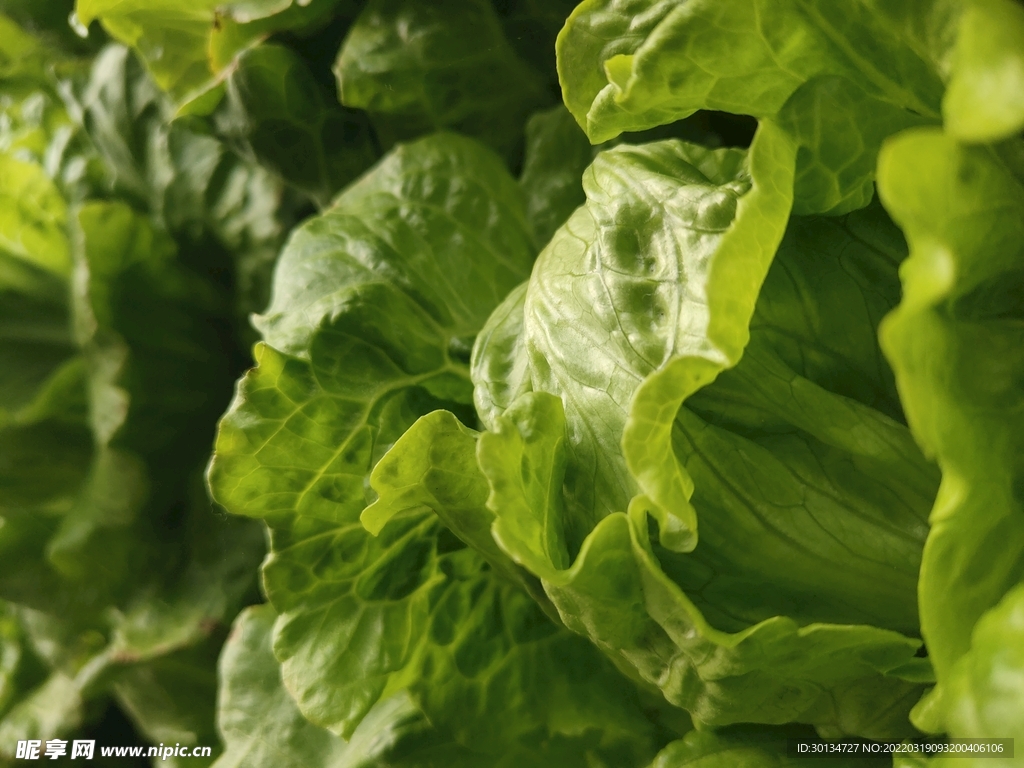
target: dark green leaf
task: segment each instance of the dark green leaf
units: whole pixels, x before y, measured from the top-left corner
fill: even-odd
[[[440,129],[452,129],[482,140],[506,156],[512,157],[522,144],[522,127],[528,115],[548,100],[539,75],[519,58],[505,37],[496,14],[487,0],[442,0],[425,4],[411,0],[370,0],[347,35],[335,66],[341,100],[346,106],[364,109],[373,114],[384,144]]]

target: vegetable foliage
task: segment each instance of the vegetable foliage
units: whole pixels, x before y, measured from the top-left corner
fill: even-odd
[[[786,738],[1024,738],[1024,8],[1014,0],[584,0],[581,4],[535,0],[79,0],[0,3],[0,765],[19,739],[98,733],[113,702],[145,741],[217,744],[216,767],[615,766],[649,768],[788,765]]]

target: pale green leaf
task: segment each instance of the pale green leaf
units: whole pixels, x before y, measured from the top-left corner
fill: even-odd
[[[931,528],[924,551],[919,588],[922,632],[941,685],[954,662],[968,650],[973,625],[1024,575],[1024,519],[1022,515],[1022,445],[1024,402],[1021,307],[1024,294],[1024,186],[1011,161],[987,147],[967,147],[934,129],[903,133],[885,146],[879,165],[881,200],[908,237],[911,257],[902,265],[903,301],[881,327],[881,344],[892,365],[910,427],[925,453],[935,458],[944,475],[930,518]]]

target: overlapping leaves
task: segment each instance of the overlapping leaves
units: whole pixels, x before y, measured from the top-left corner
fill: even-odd
[[[28,737],[52,738],[80,725],[86,719],[85,702],[99,695],[112,694],[129,708],[141,728],[158,739],[162,722],[192,722],[200,713],[188,704],[195,692],[184,690],[180,704],[146,701],[161,664],[203,664],[188,647],[203,646],[220,621],[230,617],[249,588],[261,547],[258,533],[238,524],[216,523],[202,497],[191,499],[176,488],[194,488],[202,435],[190,420],[220,407],[213,394],[230,374],[220,344],[202,327],[181,320],[194,315],[204,293],[169,261],[174,253],[145,219],[118,204],[94,203],[79,210],[69,225],[79,230],[73,286],[63,283],[63,295],[74,297],[70,307],[51,294],[53,320],[49,333],[63,329],[62,359],[48,361],[51,348],[31,344],[32,335],[48,330],[31,315],[20,313],[15,333],[5,334],[5,350],[22,371],[35,369],[38,382],[29,403],[17,403],[3,427],[5,487],[2,503],[3,597],[19,604],[18,618],[42,655],[43,677],[30,676],[20,702],[2,720],[3,745]],[[160,527],[179,526],[180,558],[165,558],[142,579],[136,575],[160,550]],[[201,722],[175,731],[186,743],[196,743],[211,733]],[[6,294],[27,303],[40,297],[8,283]],[[206,651],[207,693],[214,692],[209,656],[217,647],[215,637]],[[165,381],[186,378],[196,389],[166,389]],[[57,484],[48,462],[56,458],[65,469]],[[32,382],[21,380],[10,394],[16,395]],[[134,303],[139,294],[149,298],[143,307]],[[230,540],[230,557],[221,551]]]
[[[884,138],[905,128],[943,119],[957,135],[970,140],[994,140],[1020,130],[1022,117],[1010,72],[1021,72],[1020,48],[1024,35],[1024,16],[1013,2],[859,3],[806,2],[781,4],[744,0],[732,2],[625,0],[588,0],[576,8],[559,39],[559,68],[567,106],[594,141],[676,120],[701,109],[717,109],[777,121],[799,144],[794,210],[799,213],[843,213],[870,202],[876,155]]]
[[[935,457],[943,471],[943,481],[931,517],[931,529],[925,549],[920,581],[922,629],[941,684],[930,702],[923,703],[918,723],[930,730],[942,730],[941,691],[955,661],[967,652],[974,623],[1024,577],[1024,523],[1021,518],[1019,423],[1024,395],[1020,382],[1021,201],[1020,146],[1016,140],[997,148],[965,147],[937,131],[903,134],[886,146],[879,169],[882,197],[906,232],[912,252],[903,269],[904,300],[883,327],[882,342],[894,368],[910,424],[923,448]]]
[[[911,660],[917,647],[916,573],[936,478],[902,425],[893,386],[874,340],[875,325],[895,300],[895,269],[903,243],[878,210],[840,222],[793,222],[763,289],[757,276],[774,255],[769,234],[788,213],[776,197],[785,175],[785,139],[768,129],[749,151],[709,151],[673,142],[615,149],[600,156],[584,178],[587,199],[542,253],[526,290],[518,290],[497,310],[478,340],[474,361],[477,409],[489,431],[478,438],[436,414],[420,420],[378,467],[371,482],[382,498],[363,518],[375,531],[388,516],[425,503],[455,531],[488,529],[505,553],[541,580],[561,619],[699,719],[715,724],[747,721],[815,723],[823,732],[897,733],[928,669]],[[824,583],[821,558],[845,563]],[[487,556],[486,535],[460,535],[480,550]],[[742,303],[736,275],[748,280],[750,304]],[[732,365],[684,409],[679,404]],[[696,507],[710,528],[699,544]],[[658,539],[648,536],[647,513],[658,522]],[[866,704],[885,698],[885,718]],[[471,500],[488,494],[487,513]],[[837,307],[864,306],[856,317]],[[749,332],[748,355],[736,364]]]
[[[167,0],[156,2],[128,0],[79,0],[75,5],[76,22],[87,28],[97,18],[113,38],[133,47],[145,63],[157,85],[172,96],[178,109],[201,114],[210,112],[223,96],[223,79],[230,64],[238,53],[259,42],[271,33],[282,30],[301,30],[325,23],[332,13],[343,10],[348,4],[340,0],[315,0],[311,2],[295,2],[288,0],[226,3],[210,0],[198,3]]]
[[[166,177],[122,173],[150,167],[140,160],[170,156],[166,145],[137,153],[136,135],[166,140],[165,128],[132,124],[124,91],[148,104],[159,98],[141,82],[126,84],[124,50],[104,54],[69,116],[55,99],[58,87],[69,94],[75,86],[35,72],[32,90],[4,88],[4,96],[25,121],[2,152],[0,236],[0,351],[4,373],[0,387],[3,491],[0,495],[0,592],[5,608],[6,659],[0,740],[5,755],[20,738],[57,738],[89,724],[103,709],[104,699],[115,698],[141,731],[157,741],[168,735],[187,744],[213,740],[212,708],[194,705],[215,693],[214,662],[223,626],[250,592],[262,545],[258,529],[214,518],[198,481],[209,432],[234,374],[233,309],[224,287],[183,265],[167,226],[170,219],[177,233],[203,230],[210,223],[163,203],[168,188],[200,197],[209,190],[201,173],[185,180],[168,164]],[[73,140],[84,162],[98,173],[70,175],[67,150]],[[82,200],[112,188],[130,201]],[[38,103],[51,117],[29,122]]]
[[[548,41],[569,10],[560,4],[453,2],[78,3],[79,19],[99,18],[109,33],[134,48],[172,99],[127,84],[140,81],[124,49],[108,49],[93,67],[93,84],[68,90],[111,173],[113,191],[149,213],[154,227],[118,205],[82,209],[97,232],[102,218],[121,222],[103,237],[114,254],[146,251],[168,293],[199,297],[189,312],[204,312],[203,290],[183,291],[164,230],[189,249],[193,266],[218,253],[219,265],[268,264],[285,218],[276,176],[307,194],[324,212],[294,232],[276,275],[272,306],[256,319],[264,342],[223,423],[209,480],[229,511],[264,519],[273,531],[263,583],[279,616],[272,633],[267,609],[248,614],[225,661],[225,761],[271,761],[271,749],[337,764],[640,764],[676,736],[653,722],[652,689],[706,725],[749,721],[814,723],[821,733],[891,737],[905,732],[907,710],[936,672],[939,686],[915,710],[918,727],[957,735],[992,735],[1020,703],[999,686],[1016,663],[1004,650],[1015,625],[1013,586],[1020,581],[1018,375],[1020,132],[1024,13],[1010,0],[933,3],[587,0],[571,13],[557,43],[561,84],[567,108],[594,142],[674,122],[709,108],[753,116],[761,122],[751,150],[711,150],[674,141],[592,154],[561,110],[526,116],[547,104],[553,85]],[[148,338],[104,331],[117,315],[103,287],[86,293],[94,327],[76,337],[60,331],[74,311],[59,299],[76,248],[40,241],[70,215],[14,164],[11,199],[39,200],[38,226],[3,246],[21,254],[30,243],[48,262],[9,269],[18,312],[2,315],[17,373],[0,381],[13,394],[4,416],[17,432],[17,492],[56,519],[86,499],[104,513],[41,532],[18,527],[19,542],[50,542],[47,557],[66,576],[85,568],[84,541],[124,524],[146,496],[141,477],[166,436],[146,402],[193,411],[188,389],[162,388],[144,372]],[[783,764],[775,742],[781,731],[700,732],[666,747],[653,765]],[[374,159],[378,149],[441,128],[480,139],[515,168],[528,147],[520,185],[480,146],[450,134],[399,147],[380,166],[333,198]],[[915,129],[885,146],[878,180],[887,209],[912,247],[903,272],[904,301],[882,326],[895,383],[876,343],[878,321],[896,305],[903,237],[872,200],[879,149],[893,133]],[[3,107],[27,128],[0,137],[18,149],[17,162],[39,162],[39,126],[60,123]],[[276,703],[263,731],[244,724],[244,680]],[[78,190],[96,187],[74,151],[45,167]],[[39,71],[40,56],[17,40],[4,48],[3,71]],[[38,455],[54,457],[52,489],[29,470]],[[171,114],[212,113],[210,120],[164,127]],[[344,107],[334,103],[326,62],[334,63]],[[129,693],[118,694],[139,721],[144,707]],[[219,133],[249,158],[240,164],[217,139]],[[9,318],[31,317],[34,337]],[[133,256],[111,273],[142,269]]]
[[[551,622],[527,595],[453,535],[431,511],[421,506],[403,511],[374,537],[358,521],[371,498],[365,480],[380,457],[422,413],[444,406],[469,417],[468,346],[491,310],[528,272],[534,251],[520,191],[494,154],[470,140],[442,134],[398,149],[293,236],[280,261],[271,306],[257,321],[265,340],[258,352],[258,365],[241,384],[234,405],[222,423],[209,480],[218,500],[233,512],[265,518],[272,530],[272,554],[263,571],[267,593],[279,613],[273,645],[285,680],[303,714],[314,723],[358,741],[361,726],[397,695],[410,702],[392,716],[414,719],[428,745],[425,765],[497,760],[519,765],[574,764],[591,752],[635,764],[655,748],[654,725],[643,715],[636,690],[581,640]]]
[[[365,109],[373,115],[386,139],[407,138],[430,130],[451,129],[479,138],[501,152],[509,155],[521,144],[521,130],[528,114],[546,101],[540,76],[520,58],[506,39],[490,0],[449,0],[427,4],[406,0],[371,0],[348,33],[335,67],[341,100],[345,105]]]

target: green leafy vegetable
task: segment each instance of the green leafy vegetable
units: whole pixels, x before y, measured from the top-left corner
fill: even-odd
[[[1024,636],[1024,588],[1017,586],[979,620],[973,631],[971,648],[952,668],[946,690],[946,722],[951,735],[970,738],[1021,738],[1024,715],[1024,697],[1018,684],[1024,664],[1021,654],[1022,640]],[[1013,759],[1006,758],[1002,762],[1009,764]]]
[[[483,140],[502,153],[512,153],[521,142],[521,130],[528,113],[545,102],[541,79],[516,53],[503,34],[498,18],[487,0],[449,0],[426,4],[408,0],[370,0],[346,36],[335,67],[342,104],[370,111],[386,138],[403,139],[429,130],[452,129]]]
[[[624,146],[602,154],[583,178],[589,204],[576,212],[545,250],[535,267],[524,305],[522,350],[530,362],[532,388],[565,395],[573,459],[568,477],[568,545],[575,551],[593,524],[607,513],[624,509],[636,491],[619,448],[632,394],[647,374],[673,357],[687,359],[702,352],[715,363],[730,352],[700,349],[702,330],[715,321],[713,268],[733,290],[719,321],[738,355],[746,328],[728,328],[729,312],[749,313],[772,251],[749,250],[743,246],[781,236],[787,212],[787,197],[772,201],[769,191],[786,184],[786,157],[793,149],[777,132],[769,131],[755,141],[748,164],[746,153],[736,150],[709,150],[673,141],[636,148]],[[694,526],[681,507],[651,507],[681,541]],[[749,286],[749,307],[743,309],[725,269],[744,274]],[[708,314],[680,311],[684,298],[706,290]],[[653,196],[670,202],[661,213],[650,218],[646,200]],[[659,453],[648,435],[642,442]],[[476,356],[487,358],[490,353],[481,347]],[[488,425],[496,414],[482,414]]]
[[[248,597],[263,546],[259,530],[241,521],[216,520],[198,481],[214,418],[223,406],[239,355],[230,337],[235,301],[211,275],[179,259],[179,246],[192,246],[211,221],[205,210],[199,219],[168,202],[192,189],[170,160],[174,143],[160,120],[160,95],[133,66],[123,49],[107,48],[89,68],[75,61],[66,80],[58,73],[24,75],[32,86],[5,91],[13,113],[24,119],[18,135],[0,153],[0,352],[4,373],[0,381],[0,595],[4,609],[4,668],[0,712],[0,754],[12,757],[18,740],[60,738],[87,727],[115,700],[147,738],[213,746],[214,665],[225,624]],[[230,229],[230,209],[223,209],[222,233]],[[75,155],[88,170],[74,174]]]
[[[1021,80],[1024,76],[1024,9],[1009,0],[993,0],[989,2],[972,2],[966,6],[960,23],[956,44],[952,54],[953,71],[942,106],[945,127],[954,137],[967,142],[996,141],[1020,132],[1024,125],[1024,97],[1021,92]]]
[[[351,705],[318,684],[323,671],[307,667],[307,653],[325,653],[307,639],[304,627],[331,614],[346,624],[359,621],[358,614],[332,608],[338,600],[357,600],[320,583],[350,582],[389,550],[387,546],[370,546],[356,519],[365,504],[363,478],[376,460],[419,414],[446,400],[469,401],[465,342],[501,295],[524,277],[531,258],[529,235],[517,187],[490,152],[465,139],[441,135],[396,151],[328,210],[295,233],[279,264],[272,304],[258,321],[266,342],[221,428],[209,478],[217,499],[233,511],[265,517],[275,525],[275,557],[266,569],[266,586],[273,600],[282,589],[276,607],[286,618],[277,645],[279,656],[300,658],[285,667],[286,679],[294,668],[313,699],[302,707],[313,720],[349,733],[381,692],[358,695]],[[330,557],[336,549],[361,553],[362,569]],[[395,584],[399,614],[412,585]],[[326,557],[324,576],[308,572],[305,564]],[[399,537],[422,564],[423,544]],[[339,630],[335,635],[343,662],[349,631]],[[282,469],[294,477],[288,488],[279,484]],[[387,603],[367,605],[374,614],[389,610]],[[494,260],[470,259],[480,248]],[[297,576],[308,585],[296,593]],[[381,281],[379,274],[394,275],[394,281]],[[437,261],[451,259],[447,270]]]
[[[675,3],[644,0],[610,0],[580,4],[559,40],[560,62],[566,104],[594,142],[606,140],[623,131],[641,130],[685,117],[699,109],[716,109],[775,120],[800,144],[794,206],[797,213],[843,213],[870,202],[875,156],[882,138],[905,127],[938,119],[942,92],[941,80],[919,43],[900,22],[920,22],[933,28],[945,22],[938,9],[897,6],[909,19],[893,19],[877,4],[814,2],[781,5],[750,0]]]
[[[565,109],[560,106],[533,115],[527,123],[525,160],[520,182],[526,196],[526,210],[538,247],[543,247],[555,232],[574,210],[586,200],[580,178],[593,159],[593,152],[585,136]]]
[[[931,518],[932,525],[924,551],[919,587],[922,630],[941,685],[954,662],[967,651],[975,622],[1024,576],[1024,527],[1020,525],[1021,452],[1019,424],[1024,393],[1019,378],[1024,362],[1016,352],[1021,336],[1021,180],[1019,159],[984,148],[966,147],[939,132],[923,131],[898,136],[886,148],[879,165],[882,197],[906,232],[912,253],[903,268],[904,300],[883,326],[882,341],[895,370],[909,422],[923,448],[937,459],[944,476]],[[941,729],[940,723],[922,721],[922,725]]]
[[[205,0],[195,3],[184,0],[76,0],[75,11],[78,23],[87,27],[97,18],[113,38],[135,49],[146,65],[157,85],[171,95],[179,109],[185,112],[204,114],[215,108],[223,93],[222,79],[236,55],[276,31],[302,29],[322,23],[336,7],[345,4],[339,0],[286,0],[223,2],[219,0]]]
[[[358,523],[367,501],[363,481],[380,456],[418,414],[449,401],[454,408],[470,399],[466,343],[501,296],[525,276],[532,254],[520,191],[493,154],[469,140],[442,135],[400,148],[294,236],[280,262],[273,301],[258,323],[267,343],[222,426],[209,478],[219,501],[234,511],[263,517],[273,526],[272,557],[264,571],[268,594],[279,612],[274,648],[301,711],[313,722],[352,739],[380,703],[402,693],[423,714],[454,761],[489,758],[519,765],[582,760],[587,749],[626,755],[631,765],[650,752],[653,727],[638,707],[636,690],[579,639],[552,624],[516,583],[497,578],[488,562],[459,542],[419,503],[396,502],[395,519],[374,539]],[[269,493],[265,484],[287,467],[295,484]],[[595,686],[591,694],[572,686]]]
[[[289,49],[279,45],[267,44],[248,50],[239,56],[227,81],[230,108],[224,133],[240,139],[258,161],[313,197],[320,205],[325,205],[334,194],[371,164],[376,157],[365,116],[333,104],[333,95],[324,92],[304,63]]]
[[[425,768],[651,768],[797,765],[792,739],[1023,738],[1024,528],[1024,11],[1017,0],[226,0],[0,0],[0,765],[12,767],[30,739],[96,739],[101,763],[111,742],[209,747],[206,757],[167,756],[169,765]],[[890,759],[844,754],[829,765],[935,768],[949,758],[910,752]]]

